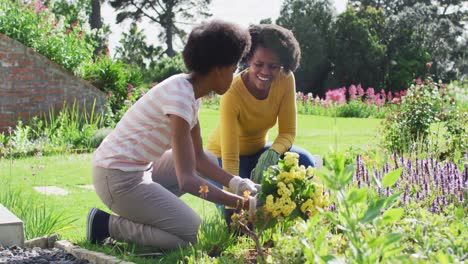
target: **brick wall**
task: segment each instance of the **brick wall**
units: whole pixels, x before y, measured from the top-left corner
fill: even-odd
[[[90,110],[94,100],[99,110],[104,109],[105,95],[99,90],[87,82],[79,78],[75,77],[72,73],[20,43],[4,35],[0,34],[0,133],[7,131],[8,126],[14,127],[18,120],[22,120],[26,125],[31,117],[47,113],[53,108],[56,114],[66,101],[69,106],[75,101],[79,104],[80,108]]]

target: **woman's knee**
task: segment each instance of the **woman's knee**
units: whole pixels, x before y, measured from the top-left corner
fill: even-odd
[[[199,229],[201,225],[201,220],[199,216],[197,215],[196,217],[192,217],[190,223],[186,226],[190,229],[184,237],[184,239],[185,241],[194,245],[198,242],[197,241]]]

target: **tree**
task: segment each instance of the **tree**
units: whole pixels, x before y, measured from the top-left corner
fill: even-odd
[[[91,0],[91,11],[89,17],[89,21],[91,28],[91,29],[95,29],[98,30],[102,28],[103,24],[101,14],[101,1],[103,0]],[[102,51],[103,45],[103,38],[101,37],[97,34],[95,34],[94,38],[97,43],[96,47],[94,51],[94,55],[96,56]]]
[[[131,24],[130,29],[128,33],[123,33],[123,37],[119,42],[121,45],[116,48],[116,57],[121,60],[128,64],[136,66],[142,70],[146,69],[150,65],[154,64],[155,60],[159,58],[162,52],[162,48],[151,45],[148,46],[146,42],[146,36],[142,30],[138,30],[137,24],[135,22]]]
[[[355,8],[364,8],[370,6],[381,8],[386,12],[388,26],[386,38],[388,49],[388,59],[393,62],[393,70],[400,71],[400,69],[394,69],[403,65],[399,61],[413,62],[406,65],[409,69],[414,62],[420,61],[419,65],[425,64],[421,59],[428,59],[432,60],[431,74],[435,75],[437,79],[443,79],[447,81],[456,78],[461,71],[466,59],[467,51],[466,47],[467,43],[467,35],[462,33],[466,31],[466,22],[467,10],[463,8],[463,1],[459,0],[353,0],[351,2]],[[414,72],[419,75],[425,70],[424,68]]]
[[[386,65],[386,45],[381,40],[381,34],[383,34],[385,26],[385,18],[383,12],[371,7],[356,12],[349,8],[343,13],[338,16],[335,26],[336,30],[335,39],[336,43],[333,55],[333,61],[335,65],[335,77],[340,86],[360,83],[365,86],[382,87],[384,82]]]
[[[195,15],[199,15],[202,17],[207,17],[211,15],[205,11],[212,0],[110,0],[110,5],[118,11],[116,22],[120,23],[128,19],[135,21],[139,21],[144,18],[148,19],[152,23],[158,24],[163,28],[163,32],[158,36],[165,41],[167,48],[165,52],[168,56],[173,57],[175,53],[173,46],[174,36],[184,39],[187,33],[177,24],[189,24],[194,21]]]
[[[306,92],[310,92],[324,94],[325,81],[327,80],[328,76],[332,69],[332,63],[330,55],[333,45],[333,30],[334,10],[330,0],[286,0],[282,6],[279,18],[276,21],[277,24],[291,30],[294,34],[300,44],[302,56],[300,66],[296,73],[296,82],[299,90]]]

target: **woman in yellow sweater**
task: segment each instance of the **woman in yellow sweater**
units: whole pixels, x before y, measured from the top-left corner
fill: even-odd
[[[258,184],[261,180],[263,171],[269,166],[277,163],[281,155],[288,151],[299,153],[299,164],[306,166],[314,166],[314,161],[312,155],[304,149],[293,145],[296,134],[296,91],[293,71],[298,67],[300,59],[300,46],[291,31],[277,25],[262,24],[250,26],[249,31],[253,42],[250,50],[243,60],[248,67],[235,77],[228,92],[221,97],[220,112],[220,121],[216,129],[210,136],[207,148],[217,156],[220,164],[226,171],[244,178],[250,178]],[[268,130],[274,126],[278,121],[278,135],[272,143],[267,142]]]

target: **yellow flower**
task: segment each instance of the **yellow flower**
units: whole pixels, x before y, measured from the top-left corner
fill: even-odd
[[[307,201],[302,204],[300,210],[304,213],[308,210],[312,210],[310,209],[314,208],[314,203],[312,199],[308,199]]]

